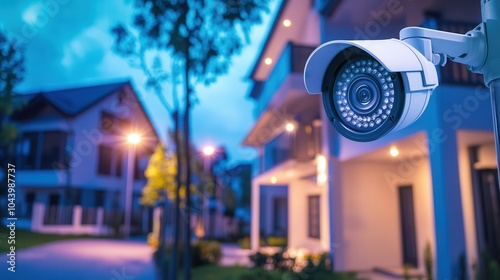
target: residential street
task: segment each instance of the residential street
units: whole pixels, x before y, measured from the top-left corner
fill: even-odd
[[[2,253],[1,260],[0,279],[17,280],[33,279],[42,280],[65,280],[69,279],[76,280],[98,279],[107,280],[144,280],[155,279],[154,269],[152,261],[152,249],[143,241],[101,240],[83,240],[61,241],[16,252],[16,273],[7,270],[6,255]]]

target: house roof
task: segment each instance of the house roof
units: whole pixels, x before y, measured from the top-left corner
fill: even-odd
[[[282,0],[282,2],[271,26],[271,28],[268,33],[265,39],[264,40],[264,45],[261,47],[260,52],[257,58],[254,63],[250,74],[249,75],[250,80],[251,78],[253,80],[259,65],[262,60],[264,53],[268,46],[270,42],[269,38],[270,39],[276,31],[278,24],[279,26],[279,21],[288,1],[289,0]]]
[[[117,91],[129,86],[132,91],[138,100],[140,107],[150,124],[156,137],[159,139],[159,136],[152,122],[136,92],[133,87],[129,80],[125,81],[110,83],[79,87],[74,87],[48,91],[43,91],[35,93],[23,94],[16,94],[15,104],[18,105],[25,104],[20,109],[14,113],[13,118],[19,117],[26,112],[31,112],[42,104],[50,104],[57,110],[66,116],[72,117],[76,116]]]
[[[46,101],[52,105],[63,114],[70,116],[75,116],[82,112],[96,103],[130,83],[127,81],[122,82],[96,85],[82,87],[77,87],[41,92],[32,94],[18,95],[22,101],[30,103],[39,103],[33,98],[38,98]]]

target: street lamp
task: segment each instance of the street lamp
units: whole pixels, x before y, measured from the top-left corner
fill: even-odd
[[[210,161],[212,156],[214,156],[215,152],[215,148],[212,146],[206,146],[202,149],[202,153],[204,158],[204,173],[209,177],[207,178],[211,178]],[[209,229],[208,231],[210,236],[213,237],[213,210],[212,201],[214,198],[212,195],[210,198],[209,205],[210,207],[209,212],[210,218]],[[202,190],[202,199],[201,201],[199,227],[204,228],[203,221],[203,210],[205,203],[204,187]]]
[[[132,202],[132,197],[134,178],[134,162],[136,147],[141,141],[141,136],[136,133],[132,133],[127,136],[127,142],[129,145],[127,165],[127,173],[125,203],[125,209],[124,232],[124,237],[129,239],[130,233],[131,222]]]

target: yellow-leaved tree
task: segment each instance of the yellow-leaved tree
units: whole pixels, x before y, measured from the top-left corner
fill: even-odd
[[[167,205],[169,200],[174,200],[177,186],[176,180],[177,170],[177,164],[175,154],[168,154],[164,145],[161,142],[156,148],[152,156],[150,157],[148,165],[145,171],[145,176],[147,180],[147,185],[143,188],[140,203],[145,206],[153,207],[159,204]],[[159,228],[158,232],[153,232],[149,234],[148,239],[149,244],[155,247],[163,248],[165,231],[164,230],[165,226],[164,222],[165,220],[162,216],[159,220]],[[164,212],[163,215],[167,215],[166,210],[167,212],[168,207],[163,207]]]

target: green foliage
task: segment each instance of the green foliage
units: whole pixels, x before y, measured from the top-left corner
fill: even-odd
[[[171,155],[167,155],[167,151],[161,142],[156,148],[150,159],[147,167],[145,171],[145,176],[147,180],[147,184],[142,191],[141,204],[150,206],[154,206],[159,201],[166,198],[171,199],[175,199],[177,165],[175,156]]]
[[[433,258],[432,254],[431,247],[430,243],[427,243],[424,250],[424,263],[425,267],[426,277],[428,280],[432,280],[434,279],[433,274]]]
[[[239,276],[235,278],[232,279],[237,280],[274,280],[281,279],[272,274],[272,272],[267,271],[263,269],[253,269],[245,272]]]
[[[191,257],[193,267],[200,266],[210,264],[218,264],[222,257],[222,253],[220,243],[215,241],[198,241],[191,244],[191,248],[192,252]],[[181,244],[179,248],[179,253],[178,258],[181,262],[178,264],[182,266],[183,259],[183,245]],[[165,247],[166,256],[171,256],[172,250],[172,246],[171,244]],[[163,266],[166,267],[169,260],[166,261]],[[157,257],[158,251],[155,252],[155,257]]]
[[[16,138],[17,134],[17,128],[10,122],[9,118],[17,107],[14,101],[14,87],[23,80],[24,70],[24,49],[13,40],[9,38],[0,31],[0,150],[0,157],[6,159],[8,154],[12,148],[12,144]]]
[[[287,238],[286,237],[282,237],[270,236],[267,239],[267,245],[269,246],[286,247],[288,242]]]
[[[270,257],[268,254],[257,251],[256,253],[249,256],[250,259],[253,263],[255,268],[264,268],[265,266],[268,262],[268,260]]]
[[[136,0],[132,2],[135,10],[133,24],[145,46],[152,49],[166,49],[174,56],[182,58],[191,76],[195,77],[197,82],[202,82],[208,85],[216,80],[217,76],[226,73],[230,64],[232,56],[240,52],[245,42],[248,42],[250,27],[262,21],[262,11],[268,11],[268,0],[211,1],[181,1],[145,0]],[[129,56],[137,43],[130,32],[120,25],[111,30],[116,38],[116,51],[123,56]],[[241,38],[241,34],[245,37],[245,41]]]
[[[409,280],[411,279],[410,270],[410,266],[406,264],[403,267],[403,279],[405,280]]]

